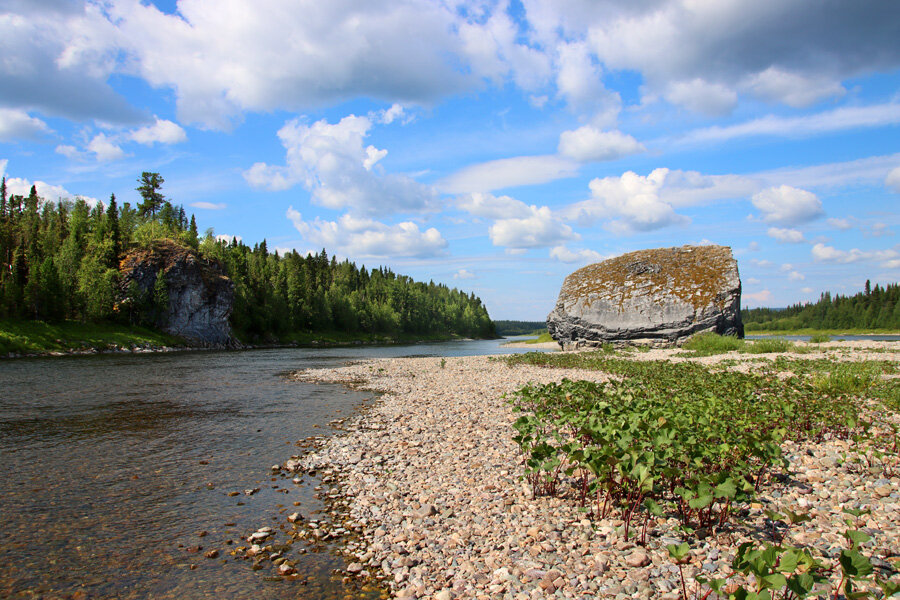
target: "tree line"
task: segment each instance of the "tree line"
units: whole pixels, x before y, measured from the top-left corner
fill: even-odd
[[[783,331],[808,328],[815,329],[871,329],[900,330],[900,284],[876,285],[872,287],[871,282],[867,280],[863,291],[851,296],[833,295],[829,292],[823,292],[815,303],[799,303],[783,309],[764,308],[742,309],[742,319],[748,330]]]
[[[0,196],[0,318],[46,320],[79,319],[85,321],[113,320],[157,327],[168,302],[164,287],[142,294],[136,289],[121,290],[119,262],[130,249],[151,248],[156,240],[168,239],[220,264],[236,286],[231,325],[240,336],[250,339],[277,340],[292,333],[331,331],[440,336],[494,337],[494,325],[479,298],[441,284],[417,282],[382,267],[370,270],[328,256],[325,250],[304,256],[294,251],[283,256],[268,250],[265,240],[251,247],[238,241],[217,241],[210,229],[201,238],[193,215],[188,219],[183,207],[166,199],[160,191],[164,181],[160,174],[145,172],[137,182],[142,201],[134,208],[127,202],[119,206],[113,194],[107,203],[98,202],[92,207],[83,199],[44,202],[33,186],[28,196],[8,195],[4,177]]]

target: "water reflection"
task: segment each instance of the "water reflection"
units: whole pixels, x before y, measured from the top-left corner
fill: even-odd
[[[308,580],[290,583],[267,580],[274,566],[254,572],[246,561],[234,559],[229,552],[243,537],[265,524],[278,528],[289,510],[312,514],[321,508],[313,493],[314,479],[298,484],[273,476],[268,468],[298,452],[295,441],[328,431],[323,426],[336,417],[349,415],[371,395],[334,386],[305,384],[286,380],[284,375],[299,368],[329,366],[364,358],[414,355],[447,356],[528,351],[500,348],[498,340],[368,348],[299,349],[27,359],[0,362],[0,475],[4,488],[0,498],[0,597],[30,596],[65,597],[83,593],[92,598],[344,597],[341,581],[333,581],[331,571],[344,565],[341,559],[327,553],[299,556],[298,568]],[[203,558],[209,549],[220,550],[217,559]],[[243,490],[260,488],[250,497]]]

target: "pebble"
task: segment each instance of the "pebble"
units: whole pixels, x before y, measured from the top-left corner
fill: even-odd
[[[531,486],[522,482],[522,455],[512,438],[515,415],[505,397],[530,382],[541,383],[568,379],[605,380],[604,373],[520,365],[513,368],[487,357],[452,357],[442,369],[438,358],[376,359],[334,369],[315,369],[294,374],[300,380],[344,383],[381,392],[378,401],[364,413],[342,424],[346,430],[303,458],[302,471],[332,470],[334,478],[325,489],[339,491],[332,501],[346,503],[344,527],[359,534],[348,566],[384,579],[394,597],[449,599],[616,598],[680,598],[680,570],[671,562],[665,545],[689,541],[694,553],[682,567],[689,590],[697,577],[727,577],[735,551],[743,541],[767,541],[772,526],[762,511],[808,510],[812,520],[781,529],[788,544],[806,544],[820,557],[843,545],[844,508],[870,508],[863,523],[874,533],[866,553],[887,558],[900,547],[900,502],[893,495],[900,487],[898,478],[875,482],[878,477],[842,458],[855,450],[842,439],[783,446],[791,464],[789,476],[769,480],[732,529],[686,538],[673,517],[652,522],[646,547],[624,540],[621,517],[613,512],[606,520],[589,518],[579,506],[574,478],[560,486],[560,497],[533,496]]]

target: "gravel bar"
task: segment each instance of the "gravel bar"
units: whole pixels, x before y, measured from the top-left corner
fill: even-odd
[[[348,551],[348,576],[381,581],[395,598],[477,599],[598,598],[680,598],[679,569],[670,561],[665,545],[682,541],[676,518],[659,518],[653,525],[645,548],[622,538],[617,518],[591,519],[572,497],[532,497],[530,486],[523,482],[523,457],[513,440],[515,415],[504,398],[529,382],[544,383],[568,378],[601,381],[607,377],[601,372],[508,365],[499,359],[483,357],[376,359],[335,369],[312,369],[294,374],[299,380],[339,383],[384,393],[372,408],[345,424],[346,432],[330,438],[321,449],[305,457],[305,469],[332,469],[337,474],[334,484],[345,507],[346,526],[362,533]],[[738,522],[726,531],[689,541],[693,551],[684,572],[690,592],[696,576],[725,577],[735,552],[742,541],[768,542],[771,529],[763,510],[808,511],[812,521],[792,526],[784,542],[807,547],[830,563],[846,545],[843,508],[871,509],[857,524],[874,538],[862,548],[877,566],[889,569],[900,553],[900,477],[880,475],[842,459],[856,450],[851,441],[831,440],[816,444],[785,444],[784,450],[791,463],[790,476],[770,481]],[[861,350],[868,358],[884,359],[897,354],[870,354]]]

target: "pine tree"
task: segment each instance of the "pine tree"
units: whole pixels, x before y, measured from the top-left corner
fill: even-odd
[[[136,189],[141,195],[143,201],[138,207],[140,216],[148,216],[155,217],[157,212],[165,200],[163,195],[160,190],[164,180],[158,173],[150,172],[143,172],[138,182],[140,184]]]
[[[6,218],[7,213],[7,189],[6,178],[4,175],[0,184],[0,219]]]

